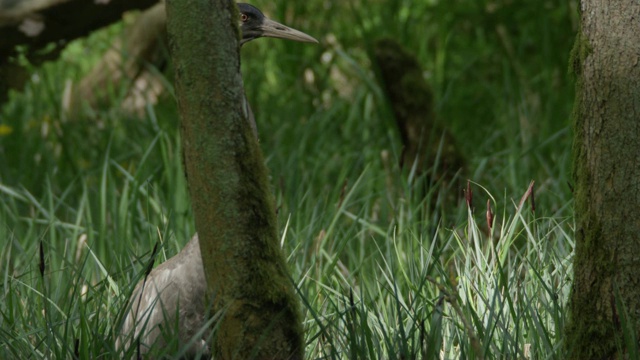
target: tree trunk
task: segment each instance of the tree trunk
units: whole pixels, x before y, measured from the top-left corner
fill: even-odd
[[[575,110],[574,173],[575,189],[576,245],[574,263],[574,282],[569,305],[570,317],[566,336],[570,359],[607,359],[622,358],[631,345],[625,336],[640,328],[640,218],[637,213],[640,207],[640,4],[637,0],[581,0],[582,27],[572,53],[572,64],[577,76]]]
[[[158,67],[167,62],[165,55],[161,50],[166,42],[166,13],[164,3],[159,3],[139,14],[133,23],[127,25],[124,38],[115,40],[99,62],[93,66],[93,70],[82,79],[75,89],[69,109],[72,118],[78,115],[82,115],[81,110],[84,106],[94,109],[100,105],[107,105],[112,98],[110,91],[124,83],[129,85],[129,91],[122,105],[123,109],[142,117],[148,104],[155,104],[163,89],[159,75],[153,74],[148,70],[150,65]]]
[[[457,148],[452,135],[445,125],[437,120],[434,108],[433,92],[423,76],[423,71],[416,57],[394,40],[386,38],[375,41],[373,54],[375,63],[378,67],[383,87],[389,99],[390,104],[393,111],[403,145],[403,151],[400,164],[410,169],[415,165],[417,177],[431,169],[434,179],[444,178],[444,182],[449,182],[464,165],[465,161]],[[436,163],[440,164],[439,168],[434,169]]]
[[[61,51],[73,40],[87,35],[91,32],[120,20],[124,12],[137,9],[145,9],[155,4],[158,0],[120,0],[98,1],[75,0],[5,1],[0,0],[0,103],[4,102],[10,89],[21,89],[28,77],[26,68],[12,59],[17,53],[18,46],[22,46],[22,53],[34,64],[39,64],[45,61],[57,59]],[[51,47],[43,51],[47,46]]]
[[[33,60],[47,58],[39,51],[52,43],[59,47],[63,47],[71,41],[84,36],[95,30],[120,20],[124,12],[136,9],[145,9],[155,4],[158,0],[121,0],[99,1],[73,0],[44,0],[40,1],[7,1],[6,4],[0,1],[0,61],[15,53],[17,45],[26,45],[26,56]]]
[[[439,202],[444,209],[455,206],[460,194],[456,191],[460,188],[459,176],[465,166],[465,161],[456,144],[453,136],[444,123],[438,120],[434,108],[433,92],[423,76],[423,71],[416,57],[394,40],[385,38],[375,42],[373,50],[373,59],[379,71],[379,76],[395,118],[403,145],[403,149],[399,166],[408,169],[407,173],[420,180],[416,183],[418,201],[427,198],[426,205],[433,209]]]
[[[213,350],[215,359],[302,359],[304,350],[299,309],[282,251],[278,245],[274,202],[269,186],[267,172],[259,146],[243,111],[244,98],[240,73],[238,16],[235,2],[228,0],[169,0],[167,4],[167,22],[170,46],[176,78],[176,93],[181,117],[185,167],[210,297],[213,301],[214,311],[221,313]]]

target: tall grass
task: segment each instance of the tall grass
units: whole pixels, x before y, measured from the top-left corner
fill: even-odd
[[[312,46],[270,39],[254,41],[243,48],[243,73],[248,95],[257,116],[260,138],[276,195],[282,244],[303,306],[308,358],[431,359],[486,358],[560,358],[573,243],[570,183],[568,118],[574,91],[565,71],[575,23],[575,1],[520,1],[393,1],[347,2],[330,0],[299,2],[254,2],[273,18],[321,38],[322,46]],[[36,69],[24,92],[13,95],[0,111],[0,123],[13,131],[0,137],[0,358],[74,358],[119,357],[113,342],[127,297],[150,261],[153,245],[161,243],[157,263],[178,252],[194,231],[181,162],[179,124],[173,99],[169,95],[144,109],[144,116],[134,116],[119,110],[127,87],[112,89],[112,106],[100,108],[81,119],[68,120],[62,108],[68,80],[78,80],[121,31],[118,25],[71,45],[58,61]],[[368,52],[374,39],[391,35],[417,54],[436,95],[438,115],[449,125],[470,163],[464,177],[471,179],[472,207],[463,201],[433,208],[426,206],[397,162],[402,148],[382,91],[372,72]],[[535,180],[535,209],[521,200],[531,180]],[[427,196],[438,196],[442,190],[461,195],[461,190],[451,186],[448,190],[431,189]],[[487,202],[495,215],[492,224],[487,224]]]

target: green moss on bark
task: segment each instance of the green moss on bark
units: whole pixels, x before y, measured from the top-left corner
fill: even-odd
[[[576,232],[576,244],[574,260],[574,281],[569,303],[569,320],[566,327],[565,340],[568,359],[614,359],[623,357],[625,345],[624,331],[621,327],[621,316],[625,311],[618,306],[622,303],[630,316],[627,320],[637,328],[640,324],[640,265],[635,254],[640,246],[640,225],[636,213],[640,203],[637,179],[640,175],[640,170],[637,166],[637,155],[640,151],[640,140],[637,136],[637,115],[640,111],[640,72],[637,66],[640,47],[636,40],[640,35],[640,31],[632,25],[640,14],[640,5],[617,3],[614,11],[603,11],[604,2],[582,0],[583,7],[581,30],[572,49],[569,70],[576,75],[576,98],[572,115],[574,124],[573,168]]]
[[[235,3],[227,0],[208,1],[204,0],[180,1],[167,1],[168,32],[176,77],[176,90],[181,118],[185,166],[208,287],[213,298],[214,312],[221,312],[214,348],[215,359],[302,359],[304,354],[301,320],[298,302],[291,283],[284,255],[278,245],[274,200],[270,190],[267,171],[258,143],[243,112],[244,97],[240,75],[238,43],[237,12]]]

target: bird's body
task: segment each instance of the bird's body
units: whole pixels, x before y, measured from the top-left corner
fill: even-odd
[[[148,276],[137,284],[130,299],[130,308],[123,325],[122,337],[118,339],[117,348],[124,344],[135,345],[137,353],[138,340],[140,353],[146,354],[152,345],[161,348],[168,343],[170,338],[175,337],[186,340],[183,345],[191,341],[202,328],[205,323],[205,300],[206,284],[197,233],[177,255],[173,256],[150,272]],[[205,340],[209,335],[204,328],[203,339],[195,341],[185,354],[189,357],[193,357],[200,353],[205,355],[209,353]]]
[[[185,353],[186,357],[194,357],[201,354],[207,357],[210,353],[207,342],[209,335],[205,325],[206,315],[205,297],[206,283],[197,233],[179,253],[154,269],[142,280],[137,284],[128,303],[128,311],[116,342],[116,348],[135,356],[147,354],[152,347],[160,348],[177,337],[181,347],[191,343]],[[306,34],[268,19],[256,8],[248,4],[239,3],[242,37],[240,45],[260,37],[272,37],[304,42],[318,42]],[[251,121],[253,116],[245,98],[244,108]],[[130,350],[133,345],[135,350]]]

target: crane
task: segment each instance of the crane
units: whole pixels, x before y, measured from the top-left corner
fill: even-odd
[[[147,354],[152,348],[166,345],[168,340],[177,338],[180,345],[188,347],[184,356],[191,357],[202,355],[209,358],[210,352],[207,342],[209,336],[205,301],[206,283],[200,250],[198,235],[196,234],[179,253],[151,271],[136,286],[127,304],[128,308],[121,330],[116,339],[116,348],[125,352],[133,346],[137,347],[133,354]],[[302,32],[266,18],[260,10],[253,6],[245,3],[238,3],[240,15],[240,27],[242,34],[240,45],[261,37],[270,37],[296,41],[317,43],[316,39]],[[245,98],[244,107],[256,135],[255,124],[252,113]]]

